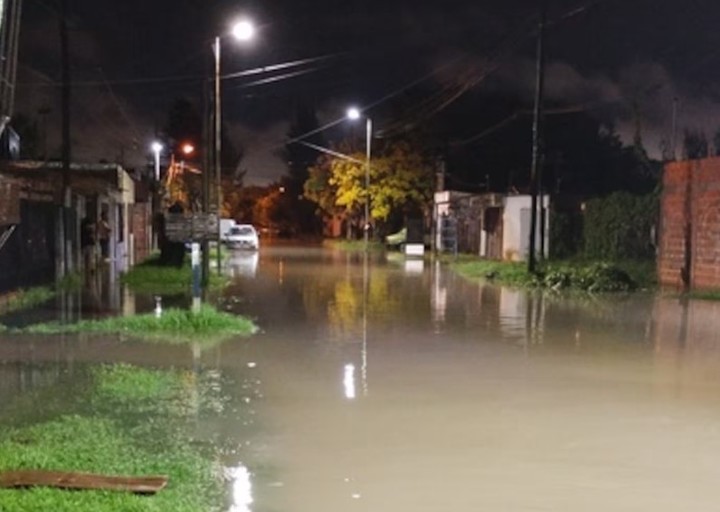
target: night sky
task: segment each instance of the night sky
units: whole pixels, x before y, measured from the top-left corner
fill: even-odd
[[[341,118],[348,103],[368,106],[379,132],[441,124],[447,141],[466,139],[495,123],[477,105],[494,97],[513,98],[519,108],[532,106],[535,40],[539,1],[511,0],[443,1],[273,0],[250,2],[183,0],[68,0],[70,7],[73,89],[73,151],[75,160],[122,160],[128,167],[146,164],[148,143],[164,123],[169,107],[178,96],[200,102],[203,76],[209,76],[212,38],[227,31],[232,20],[244,14],[259,24],[258,38],[248,47],[223,39],[223,74],[302,59],[324,58],[282,71],[224,80],[223,113],[233,136],[247,151],[240,168],[248,169],[247,183],[268,183],[287,171],[276,155],[282,146],[294,104],[314,104],[322,124]],[[720,125],[720,30],[720,3],[709,0],[560,0],[548,2],[546,99],[551,108],[586,108],[591,114],[613,124],[624,140],[630,141],[639,116],[646,150],[658,157],[661,139],[669,139],[673,98],[679,97],[679,126],[706,129],[710,138]],[[52,0],[24,0],[16,111],[43,121],[50,153],[59,146],[59,62],[58,5]],[[344,122],[326,132],[328,140],[343,138],[350,130]],[[295,72],[304,73],[262,85],[252,82]]]

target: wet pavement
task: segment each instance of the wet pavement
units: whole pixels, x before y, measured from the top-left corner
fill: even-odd
[[[720,304],[641,294],[625,297],[567,297],[495,287],[466,281],[434,263],[391,256],[352,254],[311,247],[263,247],[259,253],[236,252],[228,267],[234,281],[221,298],[221,308],[254,317],[262,332],[205,350],[190,346],[162,346],[104,337],[78,335],[58,337],[0,335],[0,404],[8,404],[40,389],[58,392],[87,366],[105,362],[125,362],[143,366],[186,368],[212,383],[212,393],[200,393],[198,400],[211,400],[216,414],[198,426],[198,436],[225,447],[223,459],[234,498],[233,511],[478,511],[638,511],[715,510],[720,465],[716,461],[720,439]],[[103,285],[93,308],[69,309],[79,316],[151,310],[154,301]],[[0,424],[12,422],[18,407],[0,406]],[[224,403],[246,408],[242,422]]]

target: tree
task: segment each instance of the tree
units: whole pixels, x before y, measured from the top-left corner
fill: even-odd
[[[183,98],[178,98],[173,103],[168,113],[164,129],[165,136],[169,147],[174,149],[176,146],[185,142],[190,142],[195,146],[196,152],[193,158],[200,160],[202,157],[201,149],[203,146],[203,123],[202,118],[197,108],[190,100]]]
[[[434,172],[431,162],[416,147],[404,141],[389,144],[378,151],[378,157],[372,160],[369,176],[369,190],[365,190],[366,167],[364,162],[365,154],[353,153],[349,155],[353,160],[324,156],[310,171],[310,177],[305,188],[306,197],[316,202],[322,211],[328,215],[341,214],[348,227],[348,234],[353,228],[356,233],[362,232],[365,201],[370,198],[370,222],[381,235],[393,221],[402,222],[407,215],[427,215],[432,196]]]
[[[308,170],[309,174],[304,186],[304,198],[315,205],[315,216],[321,219],[331,218],[335,216],[341,217],[344,221],[346,216],[346,210],[336,205],[336,187],[329,182],[332,174],[332,163],[335,160],[327,155],[321,155],[317,160],[316,164]]]
[[[287,136],[289,141],[280,155],[288,165],[288,174],[283,179],[281,185],[285,190],[283,200],[288,217],[284,221],[289,227],[292,223],[292,231],[299,233],[313,233],[319,230],[314,205],[303,195],[305,185],[309,177],[309,169],[315,164],[318,154],[317,150],[301,143],[308,142],[318,146],[324,146],[325,143],[322,134],[318,131],[319,125],[314,108],[306,104],[298,104],[295,108]],[[303,137],[302,141],[295,141],[299,137]]]
[[[716,156],[720,156],[720,128],[718,128],[715,132],[713,139],[713,144],[714,148],[713,155]]]
[[[235,184],[230,186],[225,185],[226,192],[223,195],[223,215],[228,218],[232,218],[241,223],[257,224],[258,223],[254,216],[254,206],[258,200],[268,193],[268,187],[250,186],[242,187]]]
[[[699,159],[709,157],[709,150],[707,137],[703,130],[686,128],[684,132],[683,144],[684,150],[684,157],[687,159]]]

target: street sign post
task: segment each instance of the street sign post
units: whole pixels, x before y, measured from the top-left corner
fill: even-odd
[[[175,242],[199,242],[205,240],[218,240],[218,218],[216,213],[193,213],[189,214],[179,213],[165,213],[165,234],[168,240]]]

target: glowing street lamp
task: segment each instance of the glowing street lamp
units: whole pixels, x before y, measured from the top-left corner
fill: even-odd
[[[365,116],[366,122],[366,151],[365,174],[365,188],[364,217],[364,238],[365,250],[368,250],[368,240],[370,224],[369,211],[369,181],[371,157],[372,123],[371,117]],[[354,121],[359,119],[363,116],[360,110],[356,107],[352,107],[347,110],[347,118]]]
[[[163,150],[163,146],[159,141],[155,141],[151,143],[151,149],[154,154],[154,165],[155,181],[159,183],[160,177],[160,154]]]
[[[213,46],[213,50],[215,61],[214,88],[214,147],[214,164],[216,181],[217,199],[218,233],[218,244],[221,237],[220,221],[222,200],[221,163],[221,88],[220,80],[221,58],[221,37],[216,36]],[[232,27],[230,32],[237,41],[244,42],[251,41],[255,36],[255,25],[250,19],[239,19]],[[217,261],[218,273],[221,273],[221,255],[218,249],[217,256]]]
[[[181,151],[184,155],[188,156],[192,154],[195,150],[195,148],[193,144],[189,143],[183,143],[181,147]]]
[[[236,22],[233,26],[231,32],[234,37],[239,41],[249,41],[253,39],[255,35],[255,27],[251,20],[243,19]]]

